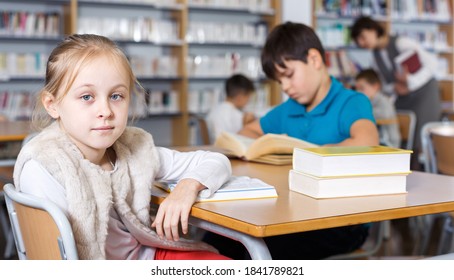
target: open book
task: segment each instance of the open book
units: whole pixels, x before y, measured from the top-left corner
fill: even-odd
[[[198,196],[197,202],[204,202],[221,201],[232,200],[251,199],[274,198],[278,196],[275,188],[258,179],[245,176],[232,176],[229,180],[220,187],[215,193],[210,196],[205,191],[201,191]],[[177,183],[176,181],[165,182],[154,182],[154,185],[167,192],[171,192],[175,187]],[[159,194],[155,193],[154,194],[159,196]]]
[[[246,160],[266,163],[278,165],[291,164],[292,162],[293,148],[300,148],[317,147],[317,145],[292,137],[284,135],[272,134],[266,134],[256,139],[251,138],[236,134],[226,132],[222,132],[216,140],[214,146],[228,150],[231,153],[227,155],[239,157]]]

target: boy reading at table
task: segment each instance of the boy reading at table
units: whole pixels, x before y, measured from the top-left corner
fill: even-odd
[[[279,82],[289,99],[276,107],[263,117],[247,125],[241,130],[240,134],[255,138],[267,133],[285,134],[321,145],[378,145],[378,133],[373,116],[371,103],[366,96],[355,91],[344,88],[340,82],[333,77],[329,76],[325,61],[325,53],[321,43],[313,29],[303,24],[287,22],[274,28],[267,39],[261,55],[262,67],[267,76]],[[345,227],[268,237],[265,240],[273,259],[321,259],[337,254],[350,252],[361,247],[368,234],[368,227],[364,225],[354,225]],[[227,244],[218,248],[222,254],[234,254],[237,258],[241,256],[232,243],[228,244],[219,236],[208,234],[205,240],[217,246],[221,244]]]
[[[253,82],[248,78],[241,74],[236,74],[225,80],[225,88],[226,98],[223,102],[211,109],[206,118],[210,138],[210,142],[213,143],[222,131],[233,133],[237,133],[242,129],[244,125],[256,119],[255,116],[250,112],[244,112],[243,109],[247,105],[252,94],[254,93],[255,89]]]

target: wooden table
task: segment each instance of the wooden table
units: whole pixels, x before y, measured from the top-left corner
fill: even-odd
[[[231,159],[233,175],[239,176],[244,175],[257,178],[276,187],[278,194],[278,198],[267,199],[196,203],[192,209],[191,215],[197,223],[207,222],[228,229],[227,234],[219,232],[226,236],[233,234],[233,239],[240,241],[248,248],[247,241],[255,244],[249,246],[248,250],[258,250],[254,258],[269,258],[266,246],[259,240],[263,237],[328,228],[417,216],[445,212],[454,211],[454,177],[420,172],[412,172],[407,179],[407,194],[369,196],[331,199],[314,199],[288,189],[288,172],[292,166],[276,166]],[[243,234],[244,240],[239,240],[238,234]]]

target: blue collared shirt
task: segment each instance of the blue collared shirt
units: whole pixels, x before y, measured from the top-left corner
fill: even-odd
[[[321,145],[328,144],[336,144],[350,137],[350,129],[353,123],[361,119],[368,119],[375,123],[371,104],[368,98],[363,94],[346,88],[335,78],[331,77],[331,86],[329,91],[325,98],[314,109],[309,112],[306,111],[306,106],[299,103],[292,99],[289,99],[276,107],[260,119],[260,124],[264,133],[286,134],[290,136]]]

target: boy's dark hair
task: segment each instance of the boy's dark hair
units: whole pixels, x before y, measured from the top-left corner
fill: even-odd
[[[239,94],[251,94],[255,89],[255,87],[253,83],[250,79],[245,76],[241,74],[235,74],[228,78],[225,82],[225,89],[227,97],[234,97],[238,95]]]
[[[275,27],[268,36],[261,54],[261,61],[263,70],[268,77],[276,80],[276,64],[285,69],[284,60],[299,60],[307,64],[307,56],[310,49],[316,49],[320,54],[324,63],[325,63],[325,52],[321,42],[314,30],[312,28],[300,23],[286,22]]]
[[[367,16],[362,16],[364,17],[359,17],[354,23],[351,28],[351,38],[356,42],[358,37],[364,29],[373,30],[377,31],[377,36],[380,37],[384,36],[385,32],[384,28],[376,21],[371,18]]]
[[[371,69],[364,69],[358,73],[355,79],[357,81],[361,79],[364,79],[367,83],[372,84],[381,84],[378,74],[375,70]]]

